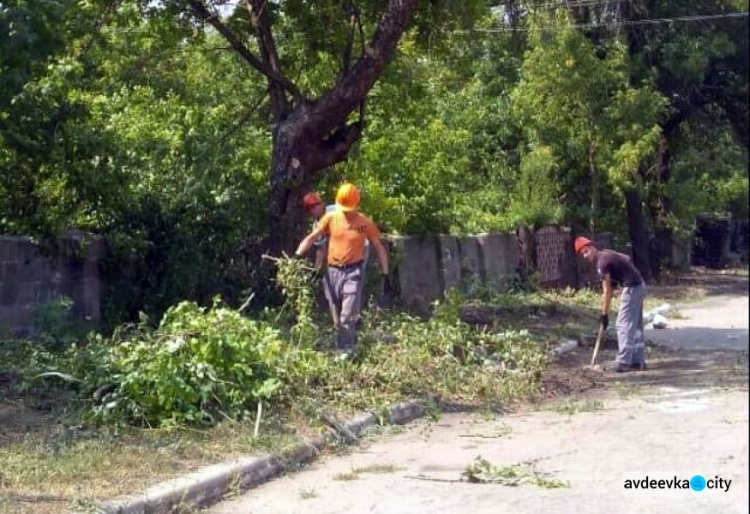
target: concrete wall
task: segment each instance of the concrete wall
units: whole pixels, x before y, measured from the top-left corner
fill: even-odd
[[[40,307],[65,295],[74,301],[73,313],[74,319],[84,326],[95,327],[100,319],[101,286],[98,264],[106,249],[101,237],[85,237],[81,232],[71,231],[51,246],[42,246],[25,237],[0,236],[0,336],[25,336],[34,333],[33,318]]]
[[[393,272],[398,281],[399,299],[406,307],[418,311],[426,308],[430,301],[439,298],[442,294],[442,279],[441,264],[439,260],[439,251],[438,240],[435,236],[407,237],[402,236],[389,238],[391,245],[389,258],[394,262]]]
[[[475,287],[480,285],[491,288],[502,288],[503,281],[517,273],[520,259],[516,235],[494,234],[484,234],[476,236],[455,237],[447,235],[415,237],[387,237],[390,248],[391,268],[392,279],[396,281],[400,302],[408,308],[420,312],[426,312],[433,301],[443,297],[444,293],[454,287]]]
[[[14,335],[23,336],[34,332],[33,320],[34,312],[47,303],[63,296],[71,297],[74,302],[73,314],[76,320],[88,328],[95,328],[100,320],[102,286],[98,265],[105,253],[104,241],[99,237],[85,237],[81,232],[73,232],[59,240],[54,249],[43,248],[28,238],[0,236],[0,336]],[[388,299],[382,296],[374,251],[370,257],[366,294],[378,297],[383,305],[398,303],[416,312],[428,312],[431,304],[450,289],[484,287],[494,290],[502,289],[504,282],[518,273],[521,258],[517,236],[513,234],[481,234],[476,236],[455,237],[444,235],[416,237],[388,237],[385,241],[391,261],[391,282],[396,287]],[[593,280],[594,271],[572,255],[572,236],[567,228],[555,227],[547,232],[549,247],[546,251],[550,278],[548,286],[582,285]],[[601,248],[611,247],[611,235],[598,233],[595,240]]]

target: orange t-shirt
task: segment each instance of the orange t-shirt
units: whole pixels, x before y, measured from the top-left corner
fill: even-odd
[[[380,232],[376,225],[366,216],[356,211],[348,212],[337,211],[323,215],[318,224],[318,228],[329,236],[327,261],[329,265],[342,266],[361,262],[364,258],[365,240],[379,239]]]

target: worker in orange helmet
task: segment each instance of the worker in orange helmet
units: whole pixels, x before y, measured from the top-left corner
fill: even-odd
[[[304,238],[294,254],[299,257],[307,253],[317,240],[322,236],[328,236],[327,262],[328,266],[324,281],[324,288],[337,332],[337,347],[345,358],[357,343],[356,324],[360,317],[362,293],[364,282],[364,263],[366,255],[365,242],[369,241],[376,254],[382,275],[388,275],[388,258],[387,253],[380,239],[380,231],[372,220],[357,210],[360,202],[360,192],[352,183],[345,183],[337,190],[335,211],[324,214],[313,231]]]
[[[323,206],[322,198],[316,193],[310,192],[303,196],[303,205],[306,213],[312,217],[315,225],[325,214],[333,212],[337,209],[334,203]],[[313,243],[316,249],[315,260],[315,266],[317,270],[323,269],[326,259],[328,238],[322,235]],[[370,244],[367,239],[365,242],[365,256],[363,260],[363,273],[366,268],[369,257]]]
[[[618,346],[617,357],[610,370],[616,372],[623,372],[646,369],[645,356],[645,339],[643,317],[643,306],[646,293],[645,283],[640,273],[628,256],[611,250],[600,250],[595,247],[592,241],[584,237],[577,237],[574,242],[575,253],[580,255],[588,262],[595,265],[603,285],[603,302],[600,323],[605,332],[608,326],[610,305],[614,287],[618,284],[623,287],[621,295],[620,307],[616,323]]]

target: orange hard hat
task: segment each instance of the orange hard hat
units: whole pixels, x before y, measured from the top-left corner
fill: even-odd
[[[311,192],[306,194],[303,198],[303,205],[306,211],[310,211],[315,205],[322,205],[322,201],[319,195],[313,192]]]
[[[593,246],[593,242],[587,238],[582,236],[578,236],[574,242],[574,246],[576,254],[580,254],[583,249],[588,246]]]
[[[360,201],[360,194],[356,186],[350,183],[345,183],[339,187],[336,196],[336,204],[339,209],[343,211],[353,211],[357,209]]]

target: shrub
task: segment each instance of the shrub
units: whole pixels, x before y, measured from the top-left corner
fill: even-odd
[[[149,425],[212,424],[222,417],[236,419],[244,417],[257,402],[281,396],[285,386],[298,378],[298,366],[306,375],[314,375],[320,368],[320,360],[309,350],[291,347],[284,340],[280,331],[266,323],[249,319],[235,311],[215,304],[212,308],[202,308],[192,302],[182,302],[168,309],[156,330],[140,325],[117,336],[110,356],[116,388],[102,399],[102,403],[94,408],[95,417],[104,421],[123,419]]]

